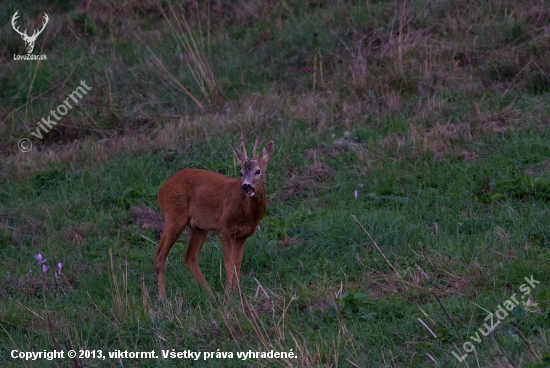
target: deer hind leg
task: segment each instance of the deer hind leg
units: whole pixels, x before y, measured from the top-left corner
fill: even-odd
[[[161,240],[156,252],[156,269],[158,277],[158,295],[159,299],[166,299],[165,284],[165,265],[168,254],[170,250],[178,238],[184,228],[185,224],[181,222],[166,220],[166,226],[161,237]]]
[[[190,270],[196,280],[201,286],[205,290],[213,297],[213,293],[210,287],[206,281],[199,267],[198,261],[200,252],[203,245],[205,241],[207,235],[207,231],[201,229],[195,228],[188,228],[190,233],[189,238],[189,242],[187,250],[185,256],[184,261]]]

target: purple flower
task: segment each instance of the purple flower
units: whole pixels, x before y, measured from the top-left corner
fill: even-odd
[[[354,193],[354,197],[357,198],[358,196],[358,190],[355,190]]]
[[[45,265],[46,264],[42,264],[42,272],[44,273],[48,271],[50,267]]]
[[[61,273],[62,268],[62,264],[60,261],[57,266],[58,266],[58,271],[60,275]]]
[[[35,254],[35,258],[39,264],[40,265],[46,262],[46,259],[43,259],[42,255],[40,253],[36,255]]]

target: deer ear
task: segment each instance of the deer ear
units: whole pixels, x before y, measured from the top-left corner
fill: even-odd
[[[232,148],[239,164],[242,167],[244,163],[246,160],[245,154],[237,149],[232,145],[231,146]]]
[[[264,148],[262,152],[262,156],[261,156],[260,160],[266,164],[270,161],[273,156],[274,152],[274,142],[272,141],[270,141]]]

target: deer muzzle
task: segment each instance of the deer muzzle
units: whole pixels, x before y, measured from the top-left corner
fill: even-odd
[[[247,183],[243,183],[242,185],[242,189],[245,191],[248,196],[254,196],[255,192],[254,188],[249,184]]]
[[[27,53],[31,54],[34,48],[35,44],[34,42],[26,41],[25,40],[25,45]]]

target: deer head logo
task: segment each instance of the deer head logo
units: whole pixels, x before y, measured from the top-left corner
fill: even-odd
[[[13,28],[16,32],[20,34],[25,43],[25,47],[28,54],[32,53],[37,38],[42,32],[45,28],[47,24],[49,19],[47,15],[48,14],[44,14],[44,21],[41,29],[37,33],[37,30],[34,30],[33,34],[30,36],[27,35],[27,29],[23,32],[19,31],[19,26],[16,27],[16,20],[18,17],[18,11],[12,16],[12,21],[11,23]]]

